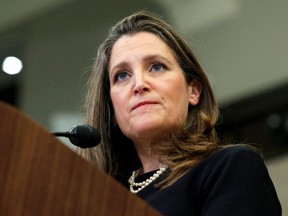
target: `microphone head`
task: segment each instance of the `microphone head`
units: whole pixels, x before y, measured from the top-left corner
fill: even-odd
[[[100,142],[101,140],[101,136],[99,131],[95,128],[89,125],[85,124],[81,125],[78,125],[71,129],[69,139],[71,143],[79,147],[84,148],[89,148],[97,146]]]

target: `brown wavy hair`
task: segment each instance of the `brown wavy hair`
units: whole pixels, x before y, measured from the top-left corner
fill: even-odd
[[[163,157],[162,163],[167,164],[171,171],[169,176],[162,182],[162,186],[167,186],[171,184],[183,175],[194,165],[218,149],[218,140],[215,128],[218,117],[218,109],[212,89],[207,77],[197,59],[188,45],[168,23],[158,17],[147,12],[138,12],[123,19],[110,29],[109,33],[106,39],[99,48],[88,84],[86,101],[85,105],[86,109],[86,122],[100,130],[102,139],[100,144],[94,148],[80,150],[81,154],[90,161],[109,174],[121,181],[126,181],[131,172],[141,166],[140,162],[131,140],[124,136],[119,127],[114,124],[114,113],[110,95],[110,88],[108,72],[108,66],[112,48],[116,41],[124,35],[132,35],[138,32],[149,32],[155,34],[167,44],[173,51],[184,73],[186,81],[189,85],[195,79],[202,84],[202,90],[199,102],[196,106],[189,106],[188,115],[186,120],[181,127],[175,128],[166,141],[152,145],[153,150]]]

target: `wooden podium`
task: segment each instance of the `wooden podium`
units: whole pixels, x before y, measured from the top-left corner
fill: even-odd
[[[119,183],[112,178],[83,159],[63,144],[43,128],[28,117],[15,108],[0,101],[0,215],[3,216],[67,216],[79,216],[83,215],[88,216],[122,216],[120,215],[143,216],[145,215],[154,216],[161,215],[139,198],[131,193]]]

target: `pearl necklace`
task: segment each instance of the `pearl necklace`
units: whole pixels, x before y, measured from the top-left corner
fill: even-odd
[[[130,186],[130,192],[134,193],[135,194],[137,193],[150,184],[158,178],[167,168],[167,166],[163,165],[162,165],[159,170],[158,170],[149,178],[144,181],[140,182],[135,182],[135,178],[141,173],[142,169],[141,167],[139,170],[133,171],[131,176],[130,177],[128,181]],[[134,187],[136,188],[138,189],[134,189]]]

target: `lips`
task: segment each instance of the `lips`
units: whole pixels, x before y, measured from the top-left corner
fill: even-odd
[[[153,101],[142,101],[136,104],[132,107],[132,111],[142,106],[152,104],[157,104],[157,102]]]

